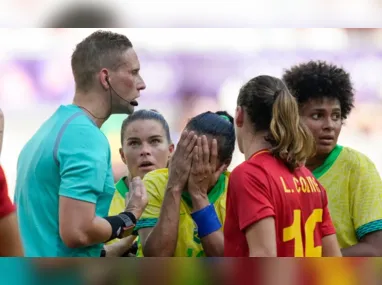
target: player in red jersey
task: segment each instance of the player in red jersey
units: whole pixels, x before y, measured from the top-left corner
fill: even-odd
[[[16,217],[15,208],[9,197],[7,184],[5,174],[2,167],[0,165],[0,256],[23,256],[23,250],[22,246]],[[2,147],[4,126],[4,118],[3,113],[0,109],[0,155]]]
[[[334,229],[327,206],[327,197],[324,189],[304,165],[305,160],[314,154],[314,140],[310,132],[300,121],[297,102],[280,79],[269,76],[259,76],[252,79],[242,87],[238,96],[235,123],[236,135],[240,151],[244,153],[246,161],[234,169],[230,177],[228,189],[226,217],[224,229],[225,249],[225,256],[234,257],[262,256],[299,257],[341,256]]]

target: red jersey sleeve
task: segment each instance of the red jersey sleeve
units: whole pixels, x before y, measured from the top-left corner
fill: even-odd
[[[234,180],[232,184],[236,189],[233,190],[236,194],[237,212],[240,230],[243,231],[249,226],[267,217],[274,216],[275,212],[269,194],[268,180],[264,171],[252,165],[247,165],[229,177]]]
[[[317,181],[321,191],[323,200],[323,214],[321,226],[321,233],[322,237],[334,234],[336,233],[336,231],[331,218],[328,207],[328,200],[326,191],[322,185]]]
[[[0,218],[2,218],[8,215],[13,212],[15,208],[9,197],[8,192],[7,184],[5,174],[2,167],[0,165]]]

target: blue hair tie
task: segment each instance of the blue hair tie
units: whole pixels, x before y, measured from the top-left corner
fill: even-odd
[[[224,115],[218,115],[227,121],[230,122],[230,120],[228,116]]]

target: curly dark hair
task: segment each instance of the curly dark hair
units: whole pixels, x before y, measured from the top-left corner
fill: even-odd
[[[282,78],[292,94],[297,98],[299,104],[301,105],[311,99],[323,98],[323,97],[339,99],[341,108],[341,115],[342,119],[346,119],[354,106],[354,89],[350,78],[350,74],[342,68],[324,61],[310,61],[308,62],[293,66],[284,72],[283,78]]]

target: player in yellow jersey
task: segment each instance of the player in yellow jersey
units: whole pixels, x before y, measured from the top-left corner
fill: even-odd
[[[300,107],[300,113],[303,119],[314,135],[316,140],[316,155],[307,162],[307,166],[326,189],[329,201],[329,210],[337,232],[337,237],[341,247],[343,256],[382,256],[382,182],[379,174],[373,162],[365,155],[351,148],[338,145],[337,140],[343,124],[353,107],[354,97],[354,92],[349,73],[337,66],[321,61],[312,61],[292,67],[284,73],[283,79],[292,93],[298,100]]]
[[[185,257],[224,256],[224,241],[222,227],[225,221],[226,195],[229,174],[226,170],[231,161],[235,145],[235,137],[232,117],[225,112],[205,112],[191,119],[187,124],[171,160],[169,169],[158,169],[147,174],[143,180],[148,193],[149,203],[143,215],[137,225],[141,243],[139,246],[137,256],[162,257]]]
[[[127,167],[129,175],[121,178],[115,185],[116,189],[110,206],[109,215],[116,215],[125,209],[125,199],[126,195],[129,191],[129,183],[132,177],[138,176],[143,178],[145,174],[155,169],[167,167],[170,156],[174,148],[171,140],[169,127],[167,122],[161,114],[154,110],[138,110],[124,120],[121,129],[121,146],[120,151],[121,159]],[[120,240],[116,239],[105,245],[106,257],[121,256],[128,256],[136,253],[131,249],[132,243],[136,240],[136,236],[130,236]]]

